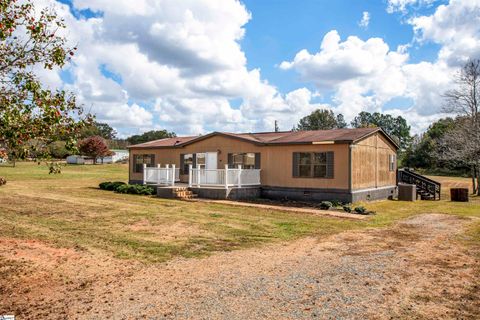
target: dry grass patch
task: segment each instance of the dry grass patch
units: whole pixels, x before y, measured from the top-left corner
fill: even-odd
[[[394,201],[383,201],[361,204],[378,213],[366,221],[357,221],[319,216],[303,213],[244,207],[216,203],[190,202],[162,199],[153,197],[119,194],[98,189],[98,183],[105,181],[127,181],[128,165],[66,166],[61,175],[48,175],[47,167],[30,163],[19,163],[17,168],[0,168],[0,175],[7,178],[8,184],[0,188],[2,203],[0,210],[0,232],[6,237],[41,240],[57,246],[104,252],[116,257],[136,259],[144,261],[165,261],[178,256],[189,257],[204,256],[216,251],[225,251],[254,246],[262,243],[289,240],[308,235],[325,236],[348,230],[370,227],[385,227],[396,221],[413,215],[427,213],[443,213],[464,216],[480,216],[480,200],[474,199],[469,203],[454,203],[447,201],[421,201],[409,203]],[[469,180],[463,179],[462,184]]]

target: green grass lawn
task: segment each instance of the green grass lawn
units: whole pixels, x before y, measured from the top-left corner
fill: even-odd
[[[33,163],[17,163],[17,167],[0,167],[0,175],[7,178],[7,185],[0,187],[0,236],[6,237],[42,240],[57,246],[73,247],[123,258],[147,261],[165,261],[177,256],[194,257],[206,255],[212,252],[238,249],[270,242],[289,240],[308,235],[325,236],[347,230],[369,227],[384,227],[397,220],[420,213],[441,213],[480,217],[480,201],[474,197],[470,203],[453,203],[446,200],[409,202],[381,201],[362,204],[378,213],[366,221],[359,221],[315,216],[307,214],[216,204],[161,199],[153,197],[118,194],[98,189],[98,184],[103,181],[126,181],[128,177],[127,165],[67,165],[60,175],[49,175],[46,166]],[[478,237],[478,228],[472,227],[472,238]],[[468,183],[469,179],[459,180]]]

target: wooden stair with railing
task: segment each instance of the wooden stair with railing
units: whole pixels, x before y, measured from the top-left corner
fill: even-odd
[[[407,168],[403,168],[398,170],[397,175],[397,183],[403,183],[412,184],[416,185],[417,198],[424,200],[440,200],[441,194],[441,184],[438,182],[428,178],[413,171]]]

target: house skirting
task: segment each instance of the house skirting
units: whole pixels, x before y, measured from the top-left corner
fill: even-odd
[[[296,188],[288,187],[262,186],[260,187],[243,187],[241,188],[231,187],[227,189],[223,188],[204,188],[193,187],[189,188],[200,198],[241,200],[246,199],[263,198],[281,200],[314,201],[326,201],[335,200],[343,202],[350,203],[361,201],[377,200],[386,199],[397,196],[397,186],[387,186],[349,191],[348,189],[310,188]],[[130,180],[130,184],[143,184],[142,180]]]
[[[262,186],[261,191],[261,197],[265,198],[281,200],[314,201],[326,201],[335,200],[350,203],[362,201],[385,199],[396,195],[396,186],[392,186],[377,188],[366,189],[350,191],[346,189],[310,188],[294,188],[284,187]]]

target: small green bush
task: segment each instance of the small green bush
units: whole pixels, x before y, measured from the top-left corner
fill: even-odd
[[[326,201],[322,201],[320,204],[320,209],[325,210],[329,210],[332,206],[332,202]]]
[[[333,207],[340,207],[342,204],[343,203],[337,200],[332,200],[331,202]]]
[[[122,193],[128,193],[129,185],[125,185],[127,184],[118,186],[118,188],[116,188],[115,192]]]
[[[99,184],[99,188],[103,190],[106,190],[108,185],[112,184],[110,183],[112,182],[103,182]]]
[[[355,213],[360,214],[367,214],[367,210],[366,208],[362,206],[359,206],[354,208]]]
[[[352,212],[352,207],[349,205],[344,205],[343,208],[344,211],[350,213]]]
[[[58,162],[53,162],[53,161],[51,162],[46,162],[46,164],[49,170],[49,174],[61,174],[62,167],[66,165],[63,164]]]
[[[116,181],[114,182],[103,182],[99,184],[100,189],[111,191],[116,191],[120,186],[125,185],[127,184],[125,183],[120,181]]]
[[[121,184],[116,187],[114,191],[118,193],[128,194],[147,195],[151,195],[155,194],[155,190],[153,187],[149,186],[141,185],[137,185]]]

